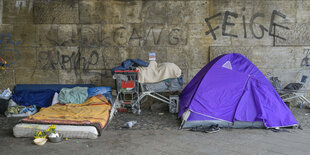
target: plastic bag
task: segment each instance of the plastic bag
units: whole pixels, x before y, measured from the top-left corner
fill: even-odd
[[[124,127],[131,128],[138,122],[136,121],[128,121],[130,122],[126,122],[124,125]]]
[[[3,91],[0,95],[1,100],[2,99],[9,100],[12,95],[12,93],[10,89],[8,87],[7,89]]]

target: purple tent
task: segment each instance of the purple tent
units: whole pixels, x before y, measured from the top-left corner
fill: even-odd
[[[182,128],[185,128],[197,126],[209,126],[213,124],[218,124],[222,127],[233,127],[237,128],[248,127],[265,127],[269,128],[280,127],[295,126],[298,124],[291,112],[271,84],[257,67],[241,54],[232,53],[223,55],[216,58],[209,63],[202,69],[197,74],[183,90],[180,97],[180,102],[179,117],[182,117]]]

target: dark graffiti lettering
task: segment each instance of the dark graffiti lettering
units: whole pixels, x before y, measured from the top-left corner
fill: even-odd
[[[215,30],[219,29],[219,26],[217,26],[213,29],[210,22],[209,23],[210,20],[219,16],[221,16],[221,13],[219,13],[215,15],[208,18],[205,18],[205,20],[209,29],[210,30],[204,33],[207,35],[211,33],[212,36],[214,40],[216,40],[216,36],[214,32]]]
[[[125,34],[126,28],[124,27],[118,27],[120,28],[116,28],[114,32],[113,39],[114,42],[118,44],[116,45],[124,45],[126,42]]]
[[[244,38],[247,38],[247,34],[245,20],[245,16],[244,15],[242,16],[243,24],[244,34]],[[245,11],[245,7],[244,8],[243,6],[242,11]]]
[[[274,38],[278,38],[283,40],[287,40],[283,37],[278,35],[276,35],[275,31],[276,27],[277,27],[289,30],[289,28],[285,26],[276,23],[275,20],[275,16],[279,16],[283,18],[284,20],[287,16],[283,14],[276,10],[273,10],[271,17],[269,28],[269,30],[266,28],[261,24],[260,23],[259,27],[261,31],[261,35],[259,35],[255,34],[253,26],[255,25],[254,20],[259,17],[265,18],[264,17],[266,16],[262,13],[255,13],[251,18],[249,27],[252,34],[256,39],[262,39],[264,36],[264,31],[268,32],[269,36],[273,36]],[[226,30],[227,26],[234,26],[235,24],[228,21],[228,20],[230,16],[236,18],[238,18],[238,14],[233,12],[227,11],[225,11],[222,26],[222,36],[228,36],[237,38],[239,36],[238,35],[227,33]],[[214,32],[221,27],[217,25],[214,29],[211,25],[210,20],[222,15],[221,13],[218,13],[208,18],[205,18],[205,21],[210,31],[206,31],[205,34],[207,35],[211,34],[213,39],[216,40],[217,38]],[[244,35],[244,38],[247,38],[246,24],[245,23],[246,18],[243,14],[242,17]],[[245,11],[245,8],[242,8],[242,11]]]
[[[286,17],[287,16],[283,14],[278,11],[274,10],[273,11],[271,17],[271,19],[269,29],[269,35],[283,40],[287,40],[286,39],[282,37],[275,34],[275,30],[277,26],[281,28],[283,28],[289,30],[289,28],[285,26],[283,26],[274,22],[275,18],[276,15],[282,17],[284,20]],[[274,27],[274,29],[272,32],[272,27]]]
[[[238,18],[238,14],[228,11],[226,11],[224,17],[224,21],[222,25],[222,35],[225,36],[238,37],[237,35],[226,33],[226,26],[231,25],[229,26],[233,26],[236,24],[228,22],[228,17],[231,16],[235,18]]]
[[[91,56],[87,57],[81,56],[81,52],[74,52],[73,51],[71,55],[62,54],[61,55],[59,51],[40,51],[38,57],[40,61],[44,63],[42,66],[42,69],[46,70],[50,69],[55,70],[60,66],[60,69],[65,70],[69,72],[74,71],[74,72],[77,78],[79,75],[80,66],[81,68],[82,73],[87,75],[90,74],[96,74],[106,78],[107,74],[103,74],[98,72],[91,72],[90,70],[90,66],[93,66],[98,65],[99,59],[99,55],[97,51],[93,50],[90,55]]]
[[[139,47],[140,45],[141,47],[140,42],[142,38],[142,37],[138,35],[140,34],[138,34],[136,29],[134,28],[133,28],[131,36],[130,35],[129,41],[134,40],[138,40],[139,42]]]
[[[269,32],[268,31],[264,26],[260,24],[259,26],[261,30],[261,36],[257,36],[254,31],[253,27],[254,23],[254,20],[258,17],[264,17],[265,15],[261,13],[255,13],[252,17],[250,21],[250,30],[255,38],[258,39],[262,39],[264,36],[264,31],[265,31]]]
[[[172,29],[168,36],[169,40],[168,38],[168,43],[171,45],[177,45],[178,44],[180,40],[178,36],[177,35],[180,31],[180,29]]]

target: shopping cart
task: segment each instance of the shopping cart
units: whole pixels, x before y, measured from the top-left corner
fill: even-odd
[[[140,114],[141,113],[140,106],[137,101],[139,100],[139,90],[138,75],[138,71],[134,70],[123,70],[121,71],[115,71],[115,74],[112,76],[115,78],[117,94],[117,98],[116,99],[119,103],[122,108],[128,109],[132,111],[132,113],[136,114]]]

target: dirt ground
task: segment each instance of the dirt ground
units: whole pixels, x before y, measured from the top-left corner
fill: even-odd
[[[95,140],[83,139],[71,139],[56,144],[52,143],[48,143],[43,146],[37,146],[32,143],[32,138],[15,138],[12,133],[12,129],[16,123],[18,123],[19,118],[12,118],[0,117],[0,154],[309,154],[310,134],[310,109],[301,109],[294,107],[291,109],[296,119],[304,130],[296,129],[287,129],[288,132],[281,132],[277,133],[266,129],[222,129],[217,133],[211,134],[200,132],[195,132],[184,130],[179,130],[180,121],[175,114],[171,114],[167,112],[153,112],[144,108],[140,116],[129,113],[118,113],[104,132],[102,136]],[[135,120],[139,122],[131,129],[122,128],[124,122]]]

